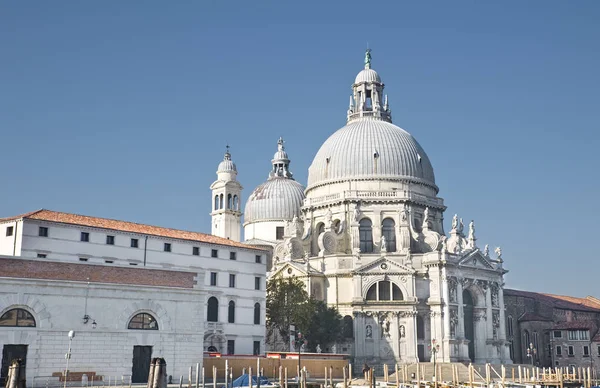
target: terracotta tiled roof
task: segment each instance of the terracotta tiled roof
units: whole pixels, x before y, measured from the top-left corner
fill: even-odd
[[[600,307],[593,303],[593,299],[581,298],[576,298],[566,297],[549,294],[540,293],[510,289],[504,289],[504,296],[510,296],[531,298],[555,308],[579,311],[593,312],[600,313]]]
[[[595,322],[591,321],[572,321],[570,322],[561,322],[554,325],[553,329],[559,330],[580,329],[589,329],[593,335],[595,333],[597,326]]]
[[[598,333],[593,337],[592,342],[596,342],[600,343],[600,331],[598,331]]]
[[[173,271],[158,269],[152,269],[121,267],[115,267],[77,263],[55,262],[31,259],[0,257],[0,278],[20,278],[53,280],[74,281],[96,283],[107,283],[129,285],[158,286],[190,289],[194,287],[196,274],[191,272]]]
[[[148,225],[124,221],[60,212],[43,209],[8,218],[0,218],[0,222],[22,219],[40,220],[68,224],[99,228],[155,236],[214,244],[254,250],[263,250],[263,249],[224,238],[202,233],[174,229]]]
[[[554,298],[560,299],[571,303],[580,304],[588,307],[600,309],[600,300],[591,296],[585,297],[587,298],[582,298],[567,296],[551,294],[543,294],[545,295]]]

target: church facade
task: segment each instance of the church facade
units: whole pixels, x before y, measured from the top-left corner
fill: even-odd
[[[426,153],[412,135],[392,123],[391,111],[381,78],[371,67],[371,54],[367,50],[364,67],[353,81],[346,125],[332,134],[319,149],[310,167],[306,188],[294,180],[290,168],[290,160],[280,139],[268,180],[252,192],[246,205],[244,226],[246,243],[272,248],[269,278],[293,276],[303,279],[311,296],[337,308],[347,323],[352,322],[353,334],[346,344],[337,344],[334,351],[351,353],[357,363],[408,363],[430,360],[435,352],[438,361],[510,363],[505,327],[503,288],[505,271],[500,247],[490,254],[488,247],[480,248],[477,243],[474,221],[470,221],[466,227],[462,219],[454,214],[449,235],[444,232],[443,221],[446,207],[435,182],[434,170]]]

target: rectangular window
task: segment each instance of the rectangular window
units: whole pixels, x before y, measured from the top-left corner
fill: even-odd
[[[227,354],[231,355],[235,354],[235,340],[228,340],[227,343]]]
[[[600,346],[599,344],[597,350],[598,354],[597,354],[599,358],[600,356]]]
[[[139,242],[137,238],[131,238],[130,246],[133,248],[138,248],[139,244]]]
[[[570,346],[572,345],[568,346],[568,356],[572,357],[573,355],[574,357],[574,346]]]
[[[169,243],[164,243],[164,251],[167,252],[171,252],[171,244]]]
[[[284,236],[284,227],[276,227],[276,240],[283,240]]]
[[[105,260],[106,265],[107,264],[111,264],[115,262],[112,260]]]
[[[87,232],[81,232],[80,241],[85,242],[89,242],[89,233]]]
[[[38,253],[37,256],[37,258],[45,258],[48,256],[45,254]]]
[[[79,261],[83,262],[87,262],[88,260],[88,258],[85,258],[81,257],[80,256]]]
[[[114,245],[115,241],[115,237],[111,235],[107,235],[106,240],[106,244],[109,245]]]
[[[231,288],[235,288],[235,282],[236,278],[235,274],[230,274],[229,277],[229,287]]]
[[[590,356],[589,351],[589,346],[585,345],[584,347],[583,345],[583,355],[584,357],[588,357]]]
[[[261,281],[261,277],[255,277],[255,290],[260,290],[261,288],[260,289]]]
[[[48,237],[48,228],[46,227],[41,227],[40,225],[39,229],[38,234],[40,237]]]
[[[212,249],[211,252],[211,257],[214,258],[218,258],[218,250],[216,249]]]
[[[253,344],[253,355],[260,355],[260,341],[254,341]]]
[[[576,330],[569,330],[568,333],[568,339],[571,340],[578,340],[578,334]]]
[[[129,264],[133,266],[137,266],[139,264],[137,263],[130,262]]]
[[[562,338],[562,331],[561,331],[558,330],[553,332],[553,337],[556,338]]]
[[[215,272],[211,272],[210,277],[210,285],[213,286],[217,286],[217,273]]]
[[[562,346],[556,346],[556,355],[557,357],[561,357],[562,355]]]
[[[236,252],[230,252],[230,260],[235,260],[237,259]]]
[[[192,254],[198,256],[200,255],[200,248],[198,247],[193,247],[193,251]]]
[[[262,256],[260,255],[256,255],[255,258],[255,263],[261,264],[262,262]]]
[[[579,330],[579,340],[589,340],[589,331],[587,330]]]
[[[6,236],[12,236],[14,231],[14,227],[12,226],[10,226],[6,228]]]

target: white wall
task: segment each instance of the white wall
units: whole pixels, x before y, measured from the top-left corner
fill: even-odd
[[[41,385],[46,381],[38,376],[50,376],[54,373],[65,371],[65,354],[68,348],[68,330],[74,330],[76,334],[72,344],[72,356],[69,368],[70,372],[95,372],[106,377],[132,374],[133,345],[153,346],[152,357],[164,357],[167,363],[168,373],[174,376],[187,375],[188,367],[202,362],[204,329],[204,293],[199,289],[181,289],[147,286],[134,286],[91,283],[88,288],[87,283],[24,279],[3,279],[0,283],[0,315],[13,308],[22,308],[27,310],[35,317],[37,328],[0,327],[0,347],[9,344],[28,344],[27,365],[27,383]],[[158,320],[159,330],[127,330],[130,317],[140,312],[151,313]],[[97,322],[97,328],[93,330],[91,322],[84,326],[82,319],[86,311],[86,298],[88,315]]]
[[[0,255],[19,255],[21,247],[21,234],[19,230],[23,223],[15,220],[15,221],[0,223]],[[13,228],[12,236],[7,236],[7,229],[11,227]]]
[[[94,264],[142,268],[144,264],[144,250],[146,258],[146,268],[196,269],[205,272],[204,282],[207,293],[219,299],[220,307],[219,321],[224,323],[224,335],[236,340],[236,353],[245,354],[252,354],[254,340],[264,341],[265,329],[263,314],[260,325],[254,325],[252,308],[258,301],[264,314],[266,295],[265,287],[266,271],[266,251],[247,249],[228,246],[149,236],[146,242],[146,236],[103,229],[91,228],[26,219],[22,224],[23,240],[22,257],[36,258],[39,253],[47,255],[45,260],[80,262],[80,258],[87,258],[87,264]],[[236,302],[236,324],[227,324],[227,307],[230,300]],[[218,277],[217,286],[210,286],[210,272],[216,272]],[[39,226],[48,227],[48,237],[39,237]],[[229,274],[234,274],[236,278],[235,288],[229,288]],[[89,242],[80,242],[81,232],[89,232]],[[115,236],[114,245],[106,245],[106,235]],[[255,277],[261,277],[261,290],[255,290]],[[131,248],[131,238],[138,238],[138,248]],[[171,243],[171,252],[164,252],[164,243]],[[200,256],[193,255],[193,247],[200,247]],[[213,248],[217,250],[217,258],[211,258]],[[230,260],[230,252],[235,252],[236,260]],[[256,255],[261,255],[261,263],[256,263]],[[107,259],[114,263],[106,263]]]

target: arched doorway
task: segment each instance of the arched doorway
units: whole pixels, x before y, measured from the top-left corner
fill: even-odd
[[[465,339],[469,340],[468,347],[468,357],[473,363],[475,359],[475,346],[474,323],[474,302],[473,297],[470,291],[464,289],[463,293],[463,297],[464,327]]]

